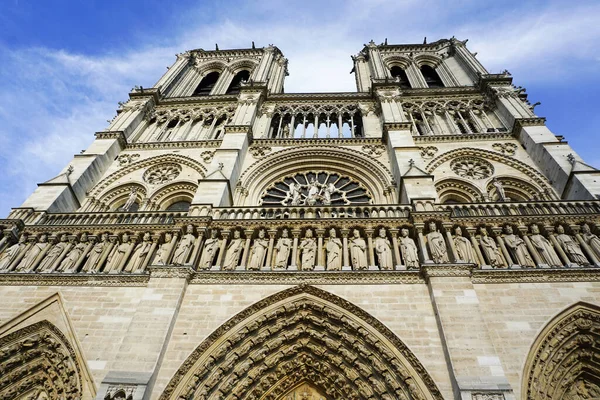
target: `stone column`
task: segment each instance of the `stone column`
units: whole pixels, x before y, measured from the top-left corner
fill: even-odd
[[[486,265],[486,261],[483,255],[479,246],[479,244],[475,237],[476,233],[476,228],[472,227],[467,227],[466,229],[470,237],[473,248],[478,258],[480,267],[484,265]]]
[[[325,262],[324,263],[323,250],[323,238],[325,231],[324,229],[320,228],[316,229],[316,233],[318,241],[318,251],[316,260],[317,264],[318,265],[315,266],[324,268]]]
[[[454,242],[451,231],[453,223],[444,223],[442,224],[446,232],[447,241],[448,241],[451,250],[452,256],[451,262],[458,262],[459,259],[458,254],[455,243]]]
[[[374,251],[373,242],[373,236],[374,230],[371,228],[365,230],[366,236],[367,234],[368,253],[369,257],[368,264],[368,268],[371,269],[377,269],[376,266]]]
[[[502,227],[492,227],[492,232],[495,234],[497,243],[500,248],[505,260],[507,268],[514,264],[513,263],[509,253],[501,236],[502,232]]]
[[[196,238],[194,248],[191,256],[188,263],[185,264],[187,265],[191,265],[195,270],[201,253],[201,249],[204,242],[204,240],[205,228],[197,228],[198,233],[198,237]]]
[[[600,265],[600,262],[596,256],[594,252],[583,239],[580,233],[581,225],[569,225],[575,234],[575,236],[581,247],[591,262],[592,265]]]
[[[393,248],[396,269],[398,269],[402,265],[402,261],[400,255],[400,250],[398,240],[399,229],[395,228],[397,229],[390,229],[390,232],[392,236]]]
[[[570,266],[570,264],[574,264],[575,263],[571,262],[567,255],[562,248],[556,239],[556,237],[554,231],[554,226],[546,226],[544,227],[548,233],[549,238],[554,247],[557,254],[558,254],[564,265],[566,267]]]
[[[246,238],[242,260],[240,267],[242,267],[239,269],[246,269],[249,255],[251,241],[254,230],[250,229],[248,229],[244,231]]]
[[[292,270],[297,270],[298,268],[298,247],[299,237],[301,233],[302,232],[298,229],[293,229],[292,232],[293,239],[292,258],[291,264],[289,269]]]
[[[216,264],[212,269],[221,270],[225,252],[226,252],[227,242],[230,235],[229,231],[222,230],[221,234],[222,238],[219,252]]]
[[[350,266],[348,248],[348,241],[349,229],[345,228],[344,227],[341,231],[343,246],[343,264],[342,269],[348,270],[353,268]]]
[[[273,266],[273,256],[274,240],[277,233],[277,229],[269,229],[267,232],[269,236],[269,242],[267,256],[266,267],[268,268],[272,268]]]
[[[532,244],[530,239],[528,235],[527,236],[528,228],[525,226],[519,226],[518,228],[521,233],[522,233],[524,242],[525,242],[527,247],[537,266],[539,267],[540,264],[542,264],[541,260],[535,248]]]
[[[428,254],[428,253],[424,236],[423,237],[424,224],[420,223],[419,224],[415,224],[415,228],[417,232],[418,240],[418,244],[420,248],[421,252],[422,261],[423,263],[427,263],[427,262],[431,263],[433,262],[430,258]]]

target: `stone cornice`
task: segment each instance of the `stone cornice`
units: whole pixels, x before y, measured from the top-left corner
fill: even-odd
[[[303,271],[264,271],[260,272],[244,271],[235,272],[213,271],[207,271],[203,272],[196,272],[189,283],[194,284],[288,284],[292,285],[305,284],[326,284],[331,285],[354,284],[417,284],[425,282],[418,271],[314,271],[309,272]]]
[[[492,133],[462,134],[456,135],[440,135],[418,136],[413,137],[415,143],[432,143],[447,142],[486,141],[490,141],[514,139],[512,132],[494,132]]]
[[[188,280],[190,279],[194,272],[193,268],[190,266],[161,266],[156,265],[152,266],[149,266],[148,269],[150,272],[150,278],[180,278]]]
[[[407,130],[412,132],[413,128],[412,123],[408,122],[388,122],[383,124],[384,134],[386,134],[390,131],[400,131]]]
[[[11,286],[103,286],[142,287],[147,285],[149,278],[149,274],[118,274],[81,274],[53,273],[44,274],[36,273],[2,273],[0,276],[0,285]]]
[[[407,52],[426,51],[438,51],[452,45],[452,39],[441,39],[434,42],[426,44],[387,44],[389,45],[382,44],[375,46],[383,53]]]
[[[473,264],[463,264],[465,263],[457,264],[450,263],[446,264],[432,264],[422,263],[421,266],[423,274],[426,278],[437,277],[471,277],[471,272],[474,266]]]
[[[512,130],[515,134],[519,134],[520,132],[523,127],[534,126],[544,126],[545,124],[546,119],[542,117],[533,117],[529,118],[519,118],[515,119],[515,120]]]
[[[173,97],[163,97],[160,101],[156,103],[158,107],[162,106],[187,105],[192,105],[200,107],[204,105],[209,106],[215,105],[212,103],[221,103],[225,105],[237,105],[238,99],[238,95],[213,95],[209,96],[205,96]]]
[[[288,102],[296,100],[326,100],[330,101],[341,100],[356,100],[372,101],[373,99],[371,93],[359,92],[335,92],[333,93],[302,93],[272,94],[267,97],[267,102]]]
[[[251,125],[227,125],[223,128],[225,128],[225,134],[232,133],[246,133],[251,135],[252,131],[252,129]]]
[[[499,283],[533,283],[556,282],[600,282],[600,270],[597,268],[566,268],[544,269],[536,269],[528,268],[526,269],[494,269],[488,270],[474,269],[472,272],[472,282],[476,284]]]
[[[306,145],[353,145],[378,144],[382,144],[382,138],[376,137],[371,138],[306,138],[300,139],[296,138],[284,139],[274,139],[254,138],[253,144],[258,145],[263,145],[275,147],[278,146],[298,146],[299,144]]]
[[[506,86],[511,85],[513,80],[512,76],[505,74],[486,74],[480,76],[479,83],[480,90],[484,92],[491,86]]]
[[[151,98],[153,99],[155,104],[157,104],[161,96],[161,94],[160,89],[156,88],[144,88],[142,89],[135,89],[131,92],[129,93],[129,97],[132,99],[137,98],[135,99],[144,98]]]
[[[145,143],[141,142],[127,144],[124,150],[148,150],[159,149],[157,150],[168,149],[203,148],[219,148],[223,140],[219,139],[217,140],[186,141],[164,142],[149,142]]]
[[[116,139],[122,147],[126,147],[127,143],[127,141],[123,131],[101,131],[95,133],[96,139],[101,140],[105,140]]]

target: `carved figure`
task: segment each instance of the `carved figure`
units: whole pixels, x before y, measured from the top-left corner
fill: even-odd
[[[125,267],[125,272],[140,272],[145,268],[144,262],[152,246],[152,239],[150,233],[146,232],[143,236],[142,242],[136,245],[135,249],[133,250],[133,254],[126,268]]]
[[[591,249],[595,254],[597,258],[600,258],[600,238],[596,235],[592,233],[588,224],[582,224],[582,237],[584,241]]]
[[[431,222],[429,225],[430,234],[429,232],[426,236],[429,248],[431,257],[434,263],[448,263],[449,261],[446,245],[445,241],[441,233],[437,231],[437,227],[435,222]]]
[[[67,246],[68,238],[66,234],[62,234],[60,240],[60,241],[52,246],[45,256],[41,261],[37,269],[38,272],[52,272],[52,267],[55,262],[62,253]]]
[[[139,190],[135,187],[130,188],[130,193],[128,198],[126,202],[122,207],[121,210],[124,211],[129,211],[131,207],[135,204],[137,197],[137,190]]]
[[[182,265],[186,263],[189,256],[195,240],[193,233],[193,229],[194,229],[192,225],[187,225],[186,229],[186,233],[181,239],[178,246],[175,251],[172,263],[178,265]]]
[[[513,233],[513,229],[509,224],[504,227],[505,236],[503,238],[507,249],[513,261],[520,265],[524,267],[535,267],[535,262],[532,258],[523,239]]]
[[[562,266],[562,263],[556,253],[551,243],[544,237],[540,233],[539,228],[536,224],[532,224],[530,229],[531,231],[530,239],[531,243],[538,253],[542,264],[546,264],[550,266],[556,266],[554,267]]]
[[[265,238],[265,233],[264,229],[261,229],[258,234],[258,238],[254,240],[253,246],[251,250],[248,264],[247,269],[250,270],[260,270],[264,264],[269,243],[269,240]]]
[[[165,236],[164,242],[160,245],[155,257],[153,264],[158,265],[162,265],[166,264],[167,258],[173,245],[173,237],[171,233],[167,232]]]
[[[82,233],[79,243],[75,244],[69,252],[61,263],[57,270],[65,272],[73,272],[76,267],[77,262],[83,254],[88,245],[88,237],[86,233]]]
[[[301,269],[307,271],[314,270],[316,253],[317,249],[317,244],[315,240],[311,229],[307,229],[305,237],[300,244],[298,248],[301,252]]]
[[[101,235],[101,240],[92,247],[90,254],[86,263],[81,271],[86,271],[92,273],[98,272],[98,270],[103,266],[100,263],[104,250],[110,245],[109,238],[109,234],[105,233]],[[92,242],[94,242],[96,238],[92,237]]]
[[[37,257],[49,244],[47,241],[47,235],[43,233],[40,237],[39,241],[34,244],[30,248],[25,255],[15,270],[20,272],[24,272],[28,271],[32,268],[35,261]]]
[[[500,201],[506,201],[507,199],[503,185],[497,178],[493,178],[492,183],[494,187]]]
[[[349,247],[353,269],[358,270],[363,270],[368,268],[368,264],[366,250],[367,252],[367,246],[365,240],[360,237],[360,233],[357,229],[353,229],[353,237],[349,241]]]
[[[558,243],[566,254],[570,261],[580,265],[585,266],[590,264],[587,258],[582,251],[581,247],[574,237],[566,234],[563,226],[558,224],[556,239]]]
[[[329,237],[328,241],[326,245],[326,270],[341,270],[342,264],[342,258],[343,244],[340,238],[337,237],[336,230],[332,228],[329,233]]]
[[[469,239],[462,236],[462,231],[461,227],[456,227],[455,231],[455,235],[453,240],[456,248],[457,254],[459,260],[464,262],[478,264],[477,258],[471,242]]]
[[[301,201],[301,197],[300,188],[302,186],[296,183],[292,182],[288,185],[288,190],[286,194],[286,196],[281,202],[282,205],[286,206],[288,200],[292,200],[291,201],[290,205],[295,206],[299,206]]]
[[[12,263],[25,248],[26,249],[28,236],[26,234],[22,234],[19,239],[18,243],[15,244],[6,249],[0,258],[0,271],[8,269]]]
[[[233,234],[233,238],[227,247],[226,252],[225,259],[223,267],[224,270],[234,270],[238,265],[240,256],[244,246],[243,240],[241,239],[241,235],[239,230],[235,230]]]
[[[392,249],[391,244],[387,236],[385,228],[381,228],[379,231],[379,235],[374,241],[374,249],[378,259],[380,270],[392,270],[393,268]]]
[[[485,227],[480,227],[480,244],[483,252],[490,266],[494,268],[500,268],[506,265],[505,264],[499,248],[497,246],[494,238],[490,237]]]
[[[122,236],[122,240],[121,243],[114,247],[112,251],[107,260],[107,267],[105,268],[105,272],[110,272],[112,271],[119,272],[120,265],[124,262],[133,244],[130,241],[130,236],[125,232]],[[116,243],[118,243],[118,239],[115,238]]]
[[[218,231],[215,229],[211,229],[211,237],[206,240],[204,246],[203,252],[200,261],[199,265],[199,269],[206,270],[210,269],[213,265],[215,255],[219,248],[220,241],[217,237]]]
[[[409,237],[409,230],[405,228],[401,229],[400,245],[401,253],[404,264],[408,269],[418,269],[419,265],[418,252],[416,245],[413,239]]]
[[[293,242],[289,237],[288,230],[284,229],[282,232],[282,235],[278,240],[276,244],[275,249],[277,252],[275,260],[275,267],[283,269],[287,268],[289,256],[292,246]]]

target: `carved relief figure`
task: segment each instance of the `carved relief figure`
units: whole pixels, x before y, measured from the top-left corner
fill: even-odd
[[[501,201],[507,201],[507,199],[503,185],[497,178],[493,178],[492,183],[498,196],[498,200]]]
[[[313,177],[310,182],[307,186],[308,190],[307,196],[305,200],[305,204],[310,206],[315,205],[319,195],[320,189],[319,187],[320,185]]]
[[[289,237],[288,229],[284,229],[282,232],[282,235],[278,240],[276,244],[275,249],[277,252],[275,260],[275,267],[281,269],[287,268],[289,256],[293,242]]]
[[[349,247],[353,269],[358,270],[363,270],[368,268],[368,264],[366,250],[367,252],[367,246],[365,240],[360,237],[360,233],[357,229],[353,229],[353,237],[349,241]]]
[[[186,227],[186,233],[181,239],[178,246],[175,251],[172,262],[173,264],[182,265],[186,263],[189,256],[195,240],[193,233],[194,228],[191,224]]]
[[[342,258],[343,244],[340,238],[337,237],[336,230],[332,228],[330,229],[328,241],[326,245],[326,270],[341,270],[342,266]]]
[[[480,231],[480,244],[485,257],[490,265],[494,268],[500,268],[505,266],[504,260],[500,251],[495,242],[494,238],[490,237],[486,228],[481,226]]]
[[[226,252],[225,259],[223,267],[224,270],[235,270],[238,265],[240,256],[244,246],[243,240],[241,239],[241,235],[239,230],[235,230],[233,234],[233,238],[227,247]]]
[[[562,266],[562,263],[556,253],[551,243],[544,237],[540,233],[539,228],[536,224],[532,224],[530,229],[531,231],[530,240],[533,246],[537,251],[539,255],[542,264],[546,264],[550,266]]]
[[[105,250],[110,244],[109,239],[109,234],[105,233],[101,235],[101,239],[98,243],[94,244],[90,252],[88,259],[83,268],[82,271],[87,271],[91,273],[98,272],[101,267],[100,263],[102,259],[102,256]],[[92,243],[96,240],[95,237],[91,237]]]
[[[285,198],[281,201],[282,205],[287,205],[287,201],[291,199],[291,201],[290,205],[295,206],[296,206],[300,205],[301,199],[300,189],[300,185],[296,183],[293,182],[288,185],[289,188]]]
[[[566,234],[563,226],[558,224],[556,239],[558,243],[566,254],[570,261],[580,265],[585,266],[590,264],[583,252],[579,244],[574,237]]]
[[[112,271],[119,272],[120,265],[124,262],[130,251],[133,245],[130,241],[130,237],[126,232],[122,236],[122,240],[121,244],[118,244],[118,240],[116,237],[115,240],[118,245],[114,247],[112,251],[107,260],[107,267],[105,268],[105,272],[110,272]]]
[[[167,258],[173,245],[173,235],[168,231],[165,235],[164,242],[160,245],[156,255],[153,263],[156,265],[162,265],[166,264]]]
[[[400,248],[403,261],[405,266],[409,269],[418,269],[419,265],[418,252],[416,245],[413,239],[409,237],[409,230],[403,227],[401,230],[400,244]]]
[[[374,241],[374,249],[378,259],[380,270],[390,270],[394,269],[393,265],[391,244],[387,236],[385,228],[381,228],[379,231],[379,235]]]
[[[125,272],[141,272],[144,268],[144,262],[152,246],[152,239],[150,233],[146,232],[143,236],[142,242],[136,245],[135,249],[133,250],[133,254],[126,268],[125,267]]]
[[[513,261],[518,264],[524,267],[535,267],[535,262],[532,258],[528,251],[527,246],[523,239],[513,233],[513,229],[509,224],[504,227],[505,236],[503,238],[507,249]]]
[[[446,245],[445,241],[442,234],[437,231],[437,227],[435,222],[431,222],[429,225],[430,232],[426,235],[427,241],[429,247],[431,259],[436,263],[448,263],[449,261]]]
[[[600,238],[596,235],[592,233],[590,228],[588,224],[582,224],[582,237],[584,241],[591,249],[595,253],[597,258],[600,258]]]
[[[60,241],[52,246],[40,263],[37,269],[38,272],[52,272],[52,267],[55,262],[62,253],[67,246],[68,238],[66,234],[62,234],[60,240]]]
[[[300,244],[298,248],[301,252],[301,269],[307,271],[314,270],[317,247],[317,244],[315,240],[311,229],[307,229],[305,237]]]
[[[265,238],[265,230],[261,229],[258,234],[258,238],[254,240],[253,246],[251,250],[247,270],[260,270],[264,264],[265,259],[269,243],[269,240]]]
[[[137,192],[138,188],[134,187],[132,188],[131,188],[129,196],[126,202],[122,207],[121,210],[124,211],[129,211],[131,207],[135,204],[137,197]]]
[[[199,265],[199,269],[206,270],[210,269],[213,265],[215,255],[219,248],[220,240],[217,238],[218,232],[216,229],[211,229],[211,237],[206,240],[204,246],[203,252],[200,261]]]
[[[457,254],[459,260],[464,262],[478,264],[476,255],[471,242],[469,239],[462,236],[462,231],[461,227],[456,227],[455,231],[454,242],[456,248]]]
[[[26,234],[22,234],[19,239],[18,243],[11,246],[4,252],[0,258],[0,271],[5,270],[9,268],[11,264],[27,246],[27,241],[28,237]]]
[[[88,237],[86,233],[82,233],[79,243],[75,244],[61,263],[57,270],[65,272],[73,272],[77,266],[76,264],[83,254],[88,245]]]
[[[28,271],[32,268],[35,261],[37,257],[49,244],[47,241],[47,235],[43,233],[40,237],[39,241],[34,244],[30,248],[15,270],[20,272],[24,272]]]

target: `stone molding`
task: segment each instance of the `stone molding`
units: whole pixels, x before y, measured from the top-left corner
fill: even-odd
[[[127,144],[124,150],[137,150],[168,149],[173,149],[188,148],[192,149],[199,148],[219,148],[222,142],[221,138],[214,140],[190,141],[162,142],[139,142]]]

